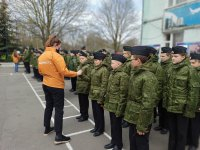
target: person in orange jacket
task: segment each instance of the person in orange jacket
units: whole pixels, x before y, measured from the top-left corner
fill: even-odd
[[[19,62],[21,58],[21,57],[17,52],[15,49],[12,55],[12,59],[15,65],[15,72],[18,72],[18,68]]]
[[[70,71],[67,68],[63,57],[58,53],[57,54],[57,50],[59,50],[61,46],[61,42],[58,38],[57,36],[51,35],[47,41],[46,42],[45,47],[46,47],[45,51],[38,59],[38,68],[39,72],[43,77],[43,90],[45,94],[46,106],[44,114],[44,126],[45,128],[44,135],[48,135],[50,133],[55,130],[56,134],[54,144],[60,144],[65,143],[70,141],[70,137],[67,137],[62,134],[63,116],[64,110],[63,112],[64,102],[64,77],[75,77],[82,74],[82,72],[80,69],[78,72]],[[52,113],[54,106],[55,108],[55,118],[54,127],[51,127],[50,124]]]

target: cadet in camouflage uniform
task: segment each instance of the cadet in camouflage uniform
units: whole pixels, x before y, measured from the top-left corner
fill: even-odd
[[[159,118],[159,126],[155,127],[154,130],[156,131],[160,131],[161,134],[166,134],[168,131],[168,125],[167,116],[167,112],[165,104],[166,102],[163,103],[163,98],[161,98],[161,99],[158,106]],[[161,61],[161,65],[164,73],[163,75],[163,79],[164,79],[167,73],[167,70],[172,66],[171,55],[171,50],[172,52],[171,48],[167,47],[163,47],[162,46],[160,55]],[[166,83],[163,83],[163,89],[164,87],[165,85],[166,87]]]
[[[158,98],[155,103],[154,114],[154,122],[156,122],[157,112],[157,107],[162,96],[163,82],[163,73],[164,73],[162,68],[159,62],[158,63],[158,59],[159,59],[157,54],[158,52],[155,48],[147,46],[147,48],[150,52],[151,50],[151,57],[145,65],[150,69],[148,70],[155,74],[156,77],[158,81],[158,85],[159,83],[157,94],[158,94]]]
[[[132,67],[131,66],[131,49],[133,49],[129,46],[124,46],[123,49],[123,56],[127,58],[126,62],[123,64],[123,66],[124,72],[125,72],[129,75],[130,75]]]
[[[190,119],[189,122],[189,127],[188,131],[187,144],[189,145],[188,150],[197,150],[199,146],[200,127],[199,124],[200,126],[200,96],[198,99],[198,104],[196,109],[195,118]],[[192,66],[193,66],[198,73],[198,79],[199,77],[198,81],[200,81],[200,54],[195,53],[191,53],[190,57],[191,57],[190,61]]]
[[[167,85],[166,92],[166,108],[168,112],[168,118],[169,130],[170,134],[169,135],[169,139],[168,150],[185,150],[188,126],[189,118],[194,118],[195,116],[195,111],[196,109],[199,96],[199,79],[196,72],[191,66],[188,59],[187,60],[186,48],[181,46],[177,46],[172,48],[172,61],[173,65],[172,66],[168,71],[166,80]]]
[[[131,66],[131,51],[132,47],[128,46],[124,46],[123,49],[123,56],[127,58],[126,62],[123,64],[123,68],[124,72],[128,74],[130,77],[132,67]],[[128,121],[127,123],[125,120],[122,120],[122,127],[125,128],[129,127]]]
[[[126,105],[127,101],[127,96],[129,76],[123,71],[123,69],[122,65],[126,62],[126,58],[124,56],[117,54],[112,54],[112,58],[111,65],[113,69],[111,73],[109,78],[106,96],[106,99],[104,103],[104,109],[108,110],[110,115],[111,131],[111,136],[112,138],[111,143],[108,144],[103,147],[107,149],[113,148],[113,150],[121,150],[123,146],[122,141],[122,129],[121,125],[122,119]]]
[[[34,74],[33,78],[37,79],[36,67],[37,65],[37,52],[35,49],[34,51],[31,58],[31,63],[33,68],[33,72]]]
[[[29,49],[25,49],[23,55],[22,59],[24,63],[25,69],[26,69],[25,72],[27,73],[31,73],[30,66],[31,55],[31,51]]]
[[[102,134],[103,134],[105,126],[104,120],[104,116],[103,103],[104,103],[107,86],[109,76],[109,72],[106,66],[102,63],[106,55],[100,52],[96,52],[92,55],[94,55],[94,67],[91,72],[91,86],[89,94],[89,97],[92,101],[92,106],[93,114],[95,125],[94,129],[89,132],[94,133],[93,136],[98,136]]]
[[[111,63],[111,56],[109,52],[105,49],[102,49],[97,52],[101,52],[106,55],[105,60],[104,58],[103,63],[108,69],[110,72],[112,70]]]
[[[129,130],[130,150],[149,150],[149,136],[153,119],[153,117],[155,102],[157,98],[157,93],[158,82],[156,77],[150,70],[149,72],[149,68],[145,65],[148,60],[150,56],[150,51],[144,46],[136,46],[138,47],[133,47],[132,54],[132,65],[135,70],[133,75],[132,73],[129,82],[129,87],[128,94],[127,103],[125,111],[124,120],[125,120],[130,123]]]
[[[80,114],[82,114],[76,118],[80,122],[82,122],[88,120],[88,114],[89,102],[88,98],[90,86],[90,76],[92,68],[91,64],[86,53],[82,51],[80,51],[79,55],[80,63],[81,63],[79,67],[78,66],[78,70],[82,70],[82,75],[77,77],[77,89],[76,89],[78,94],[80,110]]]
[[[73,71],[77,71],[78,67],[78,60],[77,56],[78,52],[77,50],[71,50],[71,54],[70,52],[71,56],[69,61],[69,65],[67,66],[69,66],[69,70]],[[71,84],[72,88],[68,91],[72,92],[75,92],[76,90],[76,85],[77,77],[71,77]]]

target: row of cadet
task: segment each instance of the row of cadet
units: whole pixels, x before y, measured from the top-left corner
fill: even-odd
[[[190,57],[187,54],[187,49],[181,46],[177,46],[172,48],[166,47],[161,48],[160,58],[161,63],[158,62],[159,56],[158,51],[152,47],[144,46],[137,46],[133,47],[127,46],[123,46],[123,55],[117,54],[110,55],[105,49],[101,50],[90,55],[85,51],[71,51],[79,60],[80,64],[76,70],[82,70],[82,75],[77,77],[76,90],[78,95],[81,115],[77,118],[80,123],[88,119],[88,115],[89,99],[91,99],[95,127],[91,132],[95,137],[101,135],[104,131],[105,127],[104,118],[104,109],[110,112],[111,134],[112,139],[110,143],[104,146],[105,149],[121,150],[123,146],[122,139],[122,129],[121,122],[123,120],[129,124],[129,137],[131,150],[149,150],[149,134],[156,115],[157,109],[159,116],[159,126],[153,129],[164,134],[169,130],[169,139],[168,150],[184,150],[187,144],[189,150],[196,150],[198,147],[198,143],[200,131],[199,125],[200,123],[200,101],[199,97],[200,83],[200,54],[192,53]]]

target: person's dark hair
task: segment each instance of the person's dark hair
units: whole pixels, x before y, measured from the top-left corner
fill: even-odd
[[[56,45],[56,46],[60,44],[61,44],[61,42],[57,36],[55,35],[50,35],[48,39],[45,44],[45,47],[50,47],[54,46],[55,43]]]
[[[140,55],[134,55],[135,60],[136,59],[140,59],[141,62],[144,63],[148,61],[150,59],[148,57]]]

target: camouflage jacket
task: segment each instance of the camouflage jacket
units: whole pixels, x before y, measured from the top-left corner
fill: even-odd
[[[200,92],[199,95],[197,106],[196,112],[200,112]],[[196,67],[198,68],[195,68],[197,72],[199,80],[198,78],[199,83],[200,81],[200,67]],[[200,89],[199,88],[199,90],[200,90]]]
[[[90,78],[92,67],[92,65],[88,62],[90,61],[86,61],[84,64],[80,64],[78,68],[78,70],[81,69],[83,71],[81,76],[78,76],[77,79],[76,86],[77,84],[76,89],[77,93],[88,94],[89,94],[90,84],[90,80],[91,76]]]
[[[116,116],[123,116],[127,101],[128,87],[129,76],[124,72],[122,67],[112,70],[112,71],[109,77],[107,90],[106,97],[104,104],[104,108],[110,112],[112,112],[116,114]]]
[[[165,89],[167,88],[166,84],[167,86],[167,80],[166,79],[168,70],[169,70],[172,65],[172,63],[171,59],[168,60],[164,62],[161,62],[161,66],[163,70],[163,88],[162,93],[163,91],[162,96],[162,104],[163,108],[166,108],[166,94],[168,93],[164,93],[167,91]]]
[[[110,54],[106,54],[106,56],[102,63],[104,65],[108,68],[109,72],[110,71],[112,70],[111,65],[111,55]]]
[[[154,110],[155,102],[157,98],[157,93],[158,82],[156,76],[151,72],[144,65],[140,68],[135,70],[133,75],[132,73],[129,82],[129,87],[127,101],[127,105],[125,110],[124,119],[128,122],[136,125],[136,129],[143,132],[147,132],[149,125],[151,125],[153,121],[153,114]]]
[[[131,68],[132,70],[131,63],[131,59],[128,59],[123,65],[124,72],[128,74],[129,76],[131,73]]]
[[[69,55],[65,55],[63,56],[67,67],[68,69],[69,67],[70,56]]]
[[[165,93],[167,93],[166,96],[166,108],[168,112],[183,114],[186,117],[192,118],[195,117],[195,111],[197,106],[199,95],[199,84],[197,72],[194,68],[192,68],[187,59],[186,59],[181,62],[181,63],[173,65],[172,66],[169,70],[167,74],[166,81],[167,79],[167,87]]]
[[[69,60],[68,68],[69,67],[68,69],[72,71],[77,71],[78,67],[78,58],[75,56],[71,56]]]
[[[103,103],[105,99],[105,97],[107,86],[109,76],[109,72],[106,66],[102,64],[98,65],[100,66],[94,66],[94,67],[91,72],[91,85],[89,94],[89,98],[92,100],[96,100],[101,103]]]
[[[159,102],[162,98],[163,81],[164,73],[162,68],[160,64],[159,62],[158,64],[158,58],[157,56],[153,56],[144,64],[146,68],[148,68],[150,72],[154,73],[154,74],[156,77],[158,81],[158,87],[157,94],[158,94],[157,98],[158,98],[155,103],[155,106],[157,106]]]
[[[23,55],[23,61],[26,62],[30,62],[32,54],[30,50],[26,50]]]

